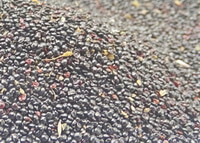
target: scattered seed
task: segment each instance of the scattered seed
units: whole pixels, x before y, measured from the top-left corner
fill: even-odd
[[[167,109],[167,107],[164,103],[163,105],[161,105],[162,110],[163,109]]]

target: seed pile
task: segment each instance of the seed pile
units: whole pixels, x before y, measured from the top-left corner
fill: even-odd
[[[174,48],[168,50],[173,57],[167,59],[168,54],[158,50],[159,45],[153,45],[156,43],[163,45],[165,44],[159,41],[145,41],[142,34],[138,31],[138,36],[132,37],[128,34],[123,34],[124,31],[112,32],[110,23],[106,25],[92,20],[90,15],[85,12],[81,13],[77,7],[68,7],[56,8],[35,0],[31,1],[17,0],[3,0],[2,6],[0,10],[0,116],[0,142],[38,142],[45,142],[52,143],[57,142],[82,143],[101,143],[166,142],[199,142],[200,138],[199,81],[199,64],[195,61],[198,57],[199,52],[197,43],[192,41],[190,44],[197,45],[195,50],[190,50],[186,57],[191,57],[189,61],[182,61],[185,59],[180,59],[181,55],[176,56]],[[127,29],[131,29],[131,22],[127,20],[128,25]],[[105,1],[105,5],[109,6],[111,3]],[[118,23],[122,29],[124,24]],[[130,20],[131,15],[125,15]],[[134,5],[139,6],[135,0]],[[153,39],[158,36],[153,35]]]

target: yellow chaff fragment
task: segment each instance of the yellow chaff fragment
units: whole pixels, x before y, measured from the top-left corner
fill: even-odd
[[[20,84],[19,83],[19,81],[15,80],[14,83],[16,85]]]
[[[174,0],[174,2],[177,6],[181,6],[182,4],[183,3],[179,0]]]
[[[3,93],[8,90],[6,88],[2,88],[0,92],[1,93]]]
[[[138,0],[134,0],[133,2],[132,0],[132,5],[135,7],[139,7],[140,6],[140,2],[139,4]]]
[[[38,4],[40,4],[42,3],[38,0],[32,0],[32,2],[34,2]]]
[[[120,35],[126,35],[126,31],[120,31]]]
[[[128,99],[131,103],[132,102],[135,100],[131,97],[128,97]]]
[[[109,50],[103,50],[102,53],[105,57],[106,55],[108,59],[112,61],[113,60],[115,59],[115,55],[109,52],[107,51]]]
[[[67,126],[67,124],[65,123],[62,124],[60,119],[57,126],[58,137],[60,137],[62,133],[63,129],[64,131]]]
[[[61,121],[60,119],[57,126],[58,136],[59,137],[60,137],[62,132],[62,126]]]
[[[138,60],[141,61],[145,60],[144,59],[142,56],[138,56]]]
[[[100,96],[104,98],[106,96],[105,93],[101,92],[100,91],[99,96]]]
[[[109,54],[108,50],[103,50],[102,54],[105,56],[107,56]]]
[[[62,16],[60,20],[62,23],[65,23],[66,20],[65,17]]]
[[[152,55],[152,58],[155,60],[159,59],[158,58],[158,56],[156,55]]]
[[[144,108],[144,113],[146,113],[150,112],[151,109],[149,108]]]
[[[134,106],[131,105],[130,107],[132,111],[135,111],[136,110]]]
[[[137,96],[134,92],[133,94],[131,94],[132,99],[133,98]]]
[[[84,30],[79,28],[80,27],[78,27],[75,32],[75,33],[84,34]]]
[[[179,46],[179,51],[181,51],[181,52],[185,50],[185,47],[181,46],[180,48]]]
[[[54,91],[55,90],[52,90],[53,96],[53,100],[55,101],[58,96]]]
[[[125,117],[123,118],[128,118],[129,117],[127,113],[125,111],[121,111],[121,114]]]
[[[59,19],[56,15],[52,14],[50,17],[50,21],[53,22],[55,22],[59,20]]]
[[[163,97],[163,96],[167,95],[168,91],[167,93],[167,90],[160,90],[159,93],[159,95]]]
[[[137,85],[141,86],[142,84],[141,80],[137,79],[139,80],[136,81]]]
[[[195,47],[196,52],[197,51],[200,51],[200,44],[197,44]]]
[[[108,57],[108,59],[112,61],[112,60],[116,59],[115,58],[114,54],[109,53],[107,57]]]
[[[140,14],[145,15],[148,13],[148,10],[144,9],[140,11]]]
[[[51,59],[45,59],[45,61],[49,61],[56,60],[60,58],[72,56],[73,54],[73,52],[72,51],[68,51],[59,56]]]
[[[123,16],[127,19],[133,19],[133,16],[129,13],[127,13]]]
[[[25,91],[21,88],[19,90],[20,94],[21,94],[25,95]]]
[[[91,49],[90,52],[92,54],[96,53],[95,52],[95,49]]]
[[[0,61],[1,63],[4,59],[3,55],[0,59]]]
[[[62,130],[66,130],[65,129],[67,126],[66,122],[65,124],[64,122],[62,125],[61,123],[62,129]]]
[[[176,63],[183,67],[188,68],[190,67],[190,65],[181,60],[176,60]]]

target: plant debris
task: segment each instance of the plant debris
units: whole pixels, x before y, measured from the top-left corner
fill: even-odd
[[[162,97],[168,94],[167,90],[160,90],[159,93],[160,96]]]
[[[181,60],[176,60],[176,63],[182,67],[189,68],[190,68],[190,65]]]
[[[109,52],[107,51],[109,50],[103,50],[103,55],[107,57],[108,59],[112,61],[112,60],[116,59],[115,58],[114,54],[113,54]]]
[[[138,79],[136,82],[138,86],[141,86],[142,84],[141,80]]]
[[[19,90],[20,94],[25,94],[25,92],[21,87]]]
[[[35,3],[40,4],[42,3],[38,0],[31,0]]]
[[[45,59],[45,61],[50,62],[48,61],[56,60],[60,58],[68,57],[73,56],[73,52],[72,51],[68,51],[63,54],[57,57],[50,59]]]
[[[60,137],[62,133],[63,129],[64,131],[67,126],[67,124],[65,123],[62,124],[60,119],[57,126],[58,137]]]
[[[195,47],[196,52],[197,51],[200,51],[200,44],[197,44]]]
[[[182,6],[182,2],[179,0],[174,0],[174,3],[178,6]]]
[[[127,113],[126,112],[121,110],[121,113],[124,118],[128,118],[129,117]]]
[[[132,5],[135,7],[139,7],[140,5],[139,1],[138,0],[134,0],[133,2],[132,0]]]

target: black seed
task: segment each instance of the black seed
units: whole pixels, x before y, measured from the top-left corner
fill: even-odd
[[[77,141],[81,141],[82,137],[82,134],[80,133],[75,133],[74,135],[74,139]]]
[[[44,142],[48,141],[49,136],[45,134],[44,133],[41,137],[42,142]]]

